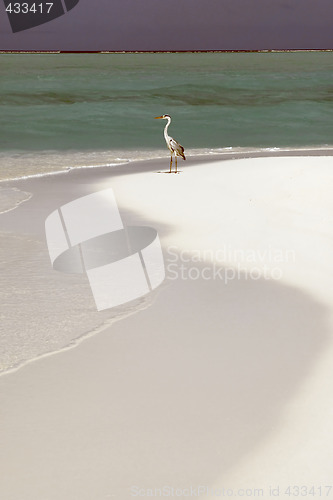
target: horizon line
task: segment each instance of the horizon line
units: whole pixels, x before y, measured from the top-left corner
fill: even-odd
[[[333,49],[261,49],[257,50],[239,49],[228,49],[226,50],[161,50],[157,51],[149,50],[123,50],[111,51],[107,50],[91,51],[77,51],[55,50],[0,50],[0,54],[6,53],[17,54],[23,54],[27,53],[32,54],[90,54],[94,53],[99,54],[148,54],[183,53],[273,53],[296,52],[332,52]]]

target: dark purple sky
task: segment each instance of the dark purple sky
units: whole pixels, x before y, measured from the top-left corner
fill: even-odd
[[[71,50],[75,51],[106,50],[175,50],[278,49],[333,48],[333,0],[81,0],[77,6],[65,15],[46,24],[18,33],[12,33],[5,11],[3,0],[0,0],[0,50]]]

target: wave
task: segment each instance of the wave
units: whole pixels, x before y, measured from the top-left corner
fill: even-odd
[[[124,150],[64,152],[48,151],[23,153],[23,152],[0,153],[0,183],[29,178],[63,174],[74,169],[97,168],[107,167],[111,168],[133,162],[163,159],[169,160],[168,152],[164,149],[150,149],[148,150]],[[325,144],[319,146],[293,147],[231,147],[186,149],[187,158],[203,156],[211,158],[217,155],[232,156],[252,154],[265,155],[272,153],[295,154],[299,152],[333,152],[333,146]]]
[[[0,214],[6,213],[19,207],[23,203],[27,201],[32,197],[32,193],[19,190],[18,188],[0,187]]]
[[[0,104],[20,106],[63,105],[98,103],[146,103],[152,102],[157,99],[165,102],[169,105],[176,104],[199,106],[272,106],[293,102],[304,102],[327,103],[333,102],[333,85],[320,86],[314,93],[312,87],[303,87],[301,93],[299,88],[283,86],[278,88],[265,88],[245,86],[230,87],[227,83],[219,85],[206,84],[185,84],[173,85],[137,90],[111,89],[106,92],[97,91],[89,88],[84,91],[69,92],[65,91],[34,91],[8,92],[0,96]]]

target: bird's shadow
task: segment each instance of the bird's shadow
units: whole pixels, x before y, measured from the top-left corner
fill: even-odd
[[[172,171],[173,172],[167,171],[158,171],[154,173],[157,173],[172,174],[177,174],[182,173],[182,170],[176,172]]]

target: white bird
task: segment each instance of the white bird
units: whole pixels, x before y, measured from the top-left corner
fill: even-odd
[[[164,135],[167,146],[170,151],[171,155],[170,164],[170,169],[169,173],[171,173],[173,157],[173,153],[175,156],[175,160],[176,164],[175,169],[175,173],[177,173],[177,157],[182,157],[184,161],[186,158],[184,153],[184,149],[176,140],[169,136],[167,132],[169,126],[171,122],[171,117],[166,114],[158,117],[155,117],[155,119],[166,119],[167,123],[164,129]]]

